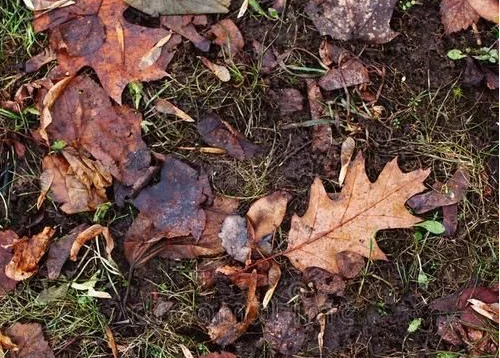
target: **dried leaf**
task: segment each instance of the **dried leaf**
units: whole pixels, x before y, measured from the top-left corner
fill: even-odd
[[[250,277],[249,275],[247,299],[245,316],[242,322],[238,322],[236,318],[229,308],[224,303],[208,327],[208,333],[212,341],[222,346],[226,346],[236,341],[258,317],[259,309],[259,302],[256,296],[257,280],[257,274],[255,269]]]
[[[332,135],[332,130],[330,124],[321,124],[313,126],[312,141],[312,147],[313,151],[324,153],[329,151],[333,140]],[[307,79],[307,91],[310,110],[311,118],[314,121],[320,120],[323,115],[324,110],[322,102],[323,102],[323,98],[321,91],[316,82],[316,81]]]
[[[130,264],[139,266],[157,254],[162,247],[161,238],[169,239],[188,236],[192,235],[196,241],[200,240],[206,225],[206,213],[200,206],[206,203],[212,196],[206,175],[202,174],[172,156],[167,156],[162,166],[160,183],[143,189],[134,201],[134,205],[141,211],[127,232],[124,245],[125,255]]]
[[[429,170],[416,170],[407,174],[400,172],[396,158],[386,165],[375,183],[371,183],[365,173],[364,159],[361,152],[351,164],[347,174],[343,190],[330,199],[319,179],[315,180],[311,188],[308,210],[303,217],[293,216],[288,239],[288,247],[285,253],[295,267],[302,271],[309,267],[320,267],[332,273],[342,272],[336,257],[339,252],[348,251],[373,259],[387,259],[374,240],[374,236],[378,230],[410,227],[421,220],[409,213],[404,204],[412,196],[424,189],[423,181],[429,175]]]
[[[342,296],[344,292],[345,286],[345,282],[340,275],[330,273],[330,272],[317,267],[310,267],[303,271],[303,279],[305,283],[309,285],[311,283],[313,284],[315,289],[320,293],[325,294],[332,294]]]
[[[16,323],[5,330],[6,335],[8,335],[17,346],[18,350],[14,352],[11,351],[12,358],[31,358],[35,357],[40,358],[55,358],[55,356],[44,337],[41,324],[35,323],[30,323],[24,324],[20,323]]]
[[[110,233],[108,228],[100,225],[99,224],[95,224],[78,234],[76,238],[73,242],[71,247],[69,256],[72,261],[76,261],[78,253],[81,247],[87,242],[101,235],[105,238],[106,244],[106,252],[109,258],[111,257],[111,253],[114,248],[114,241]]]
[[[124,0],[130,5],[151,16],[166,15],[204,14],[219,13],[227,13],[230,4],[230,0]]]
[[[475,299],[468,299],[468,301],[471,305],[471,308],[478,313],[483,316],[497,323],[499,323],[499,304],[498,302],[487,304],[479,300]]]
[[[23,0],[28,9],[36,11],[49,10],[54,10],[54,9],[72,5],[76,2],[72,0]]]
[[[219,353],[212,353],[206,354],[200,357],[201,358],[238,358],[237,356],[232,353],[223,351]]]
[[[468,0],[471,7],[483,18],[487,20],[499,24],[499,0]]]
[[[172,31],[163,38],[158,41],[149,52],[146,53],[141,59],[138,66],[140,70],[144,70],[150,67],[160,58],[162,51],[163,46],[167,44],[172,37]]]
[[[339,65],[339,68],[333,68],[326,73],[318,82],[319,86],[325,90],[335,90],[370,82],[368,71],[361,61],[355,58],[352,58]]]
[[[233,56],[243,49],[244,45],[244,40],[242,35],[240,31],[234,22],[230,19],[223,19],[217,23],[212,26],[210,32],[216,36],[214,42],[218,45],[226,49]]]
[[[348,167],[351,161],[352,156],[354,152],[355,146],[355,141],[352,137],[348,137],[342,144],[341,149],[341,154],[340,158],[341,162],[341,169],[339,175],[339,180],[338,178],[339,185],[342,185],[346,176]]]
[[[207,115],[198,123],[197,128],[204,141],[210,145],[225,149],[229,155],[239,160],[249,159],[259,154],[260,148],[256,145],[250,142],[242,135],[226,122],[221,119],[216,113],[211,113]]]
[[[175,47],[180,43],[181,39],[179,35],[174,35],[163,48],[159,57],[151,66],[141,69],[140,64],[145,55],[161,40],[169,34],[164,29],[144,27],[127,22],[123,16],[125,10],[128,6],[121,0],[83,0],[74,5],[54,10],[48,13],[43,13],[36,17],[33,23],[36,32],[44,31],[50,29],[49,38],[51,47],[57,54],[58,62],[62,71],[74,75],[83,67],[88,66],[93,68],[105,90],[117,103],[121,104],[121,95],[128,82],[158,80],[166,75],[165,68],[173,57]]]
[[[305,7],[305,11],[311,19],[322,36],[329,35],[334,39],[347,41],[358,39],[377,44],[385,43],[390,41],[398,34],[391,30],[389,25],[393,10],[397,0],[347,0],[342,2],[334,0],[310,0]]]
[[[223,82],[227,82],[230,81],[231,77],[229,70],[224,66],[215,64],[208,59],[202,56],[200,58],[203,64],[218,78]]]
[[[270,270],[269,268],[268,277],[268,281],[269,287],[264,296],[263,301],[263,310],[267,307],[271,300],[275,290],[278,285],[279,281],[281,277],[281,270],[279,266],[279,265],[274,262],[272,262]]]
[[[2,334],[1,330],[0,333],[0,354],[2,354],[2,358],[4,353],[3,349],[8,350],[14,351],[18,351],[18,348],[16,344],[12,342],[11,338]]]
[[[24,68],[25,72],[29,73],[37,71],[43,66],[46,64],[51,62],[57,59],[55,52],[50,48],[46,48],[48,49],[45,49],[37,55],[31,58],[27,61],[26,62]],[[68,0],[63,0],[66,1]]]
[[[55,232],[55,230],[49,227],[45,227],[40,233],[35,235],[30,238],[25,237],[14,242],[12,249],[14,254],[11,260],[5,267],[5,275],[9,278],[16,281],[22,281],[34,275],[38,270],[38,263],[46,251],[51,239]]]
[[[105,334],[107,339],[108,345],[112,352],[113,358],[118,358],[118,350],[115,339],[113,333],[110,328],[110,327],[106,325],[105,328]]]
[[[304,97],[301,92],[294,88],[286,88],[280,90],[278,96],[278,104],[280,111],[281,115],[285,115],[297,112],[303,110],[303,105]]]
[[[272,316],[272,317],[266,320],[264,328],[264,340],[269,343],[272,349],[286,356],[293,356],[299,352],[305,342],[306,337],[303,325],[300,324],[298,315],[291,311],[280,311]]]
[[[414,196],[408,202],[408,206],[417,214],[424,213],[435,209],[441,207],[456,204],[464,199],[469,183],[469,177],[467,171],[460,167],[446,183],[425,193]]]
[[[171,30],[184,37],[190,41],[199,49],[204,52],[208,52],[210,48],[210,41],[198,33],[194,25],[195,25],[193,21],[198,17],[189,16],[185,15],[186,16],[165,16],[161,17],[161,22],[162,26],[166,27]]]
[[[468,0],[442,0],[440,7],[441,21],[447,34],[467,29],[471,25],[479,20],[479,16],[470,4]]]
[[[12,247],[14,243],[19,239],[16,233],[10,230],[5,231],[0,231],[0,297],[11,291],[15,289],[17,283],[18,282],[8,277],[5,273],[5,268],[10,261],[11,261],[14,254]]]
[[[155,104],[155,109],[160,113],[174,115],[181,119],[182,120],[188,122],[194,122],[194,119],[191,117],[186,113],[174,105],[169,101],[165,99],[158,99]]]

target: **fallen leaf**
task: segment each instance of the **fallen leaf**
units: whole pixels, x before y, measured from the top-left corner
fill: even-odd
[[[18,351],[18,348],[16,344],[12,342],[11,338],[2,334],[1,330],[0,333],[0,355],[1,353],[3,358],[4,354],[4,350]]]
[[[64,283],[58,286],[48,287],[42,290],[39,294],[35,300],[35,303],[41,305],[47,305],[57,301],[62,300],[66,297],[70,283]]]
[[[20,323],[16,323],[5,330],[5,334],[10,337],[17,346],[17,351],[11,353],[12,358],[30,358],[34,357],[41,358],[55,358],[55,356],[44,337],[41,324],[35,323],[30,323],[24,324]]]
[[[153,310],[153,315],[157,318],[162,318],[173,307],[175,303],[171,301],[159,301],[155,306]]]
[[[245,263],[250,258],[251,250],[250,244],[248,239],[247,224],[246,219],[238,215],[232,215],[225,218],[220,231],[219,236],[222,241],[222,245],[225,250],[231,257],[240,262]]]
[[[224,66],[215,64],[205,57],[201,56],[200,58],[204,66],[206,66],[217,78],[223,82],[227,82],[230,81],[231,77],[229,70]]]
[[[224,48],[233,56],[243,49],[244,45],[244,40],[242,35],[240,31],[234,22],[230,19],[223,19],[217,23],[212,26],[210,31],[215,37],[214,42],[218,45]]]
[[[106,242],[106,248],[105,248],[108,258],[111,258],[111,253],[114,248],[114,241],[110,233],[108,228],[98,224],[96,224],[89,227],[83,231],[79,233],[73,242],[70,251],[69,257],[72,261],[76,261],[78,253],[82,246],[87,242],[101,235],[103,236]]]
[[[172,31],[165,36],[165,37],[161,39],[154,45],[152,49],[147,52],[141,59],[138,66],[140,70],[144,70],[152,66],[160,58],[162,51],[163,46],[167,44],[172,37]],[[124,39],[119,41],[124,53]]]
[[[206,213],[200,206],[213,197],[206,175],[200,173],[181,161],[171,156],[167,156],[162,166],[160,183],[144,188],[133,202],[140,212],[127,232],[124,245],[125,255],[130,264],[138,266],[144,263],[159,252],[162,246],[160,241],[164,238],[169,239],[180,237],[192,236],[196,241],[200,240],[206,225]]]
[[[124,0],[130,5],[147,14],[152,16],[167,15],[203,14],[220,13],[227,13],[230,4],[230,0]]]
[[[347,251],[343,251],[335,254],[335,259],[338,265],[340,276],[347,278],[352,278],[356,277],[363,268],[365,264],[363,256],[354,252]]]
[[[72,282],[71,287],[77,290],[82,291],[86,291],[85,295],[88,297],[100,298],[105,299],[111,299],[112,297],[108,292],[95,290],[96,283],[99,281],[98,276],[100,272],[99,269],[91,278],[86,281],[82,283]]]
[[[440,6],[441,21],[447,34],[467,29],[470,26],[478,21],[480,16],[490,21],[498,23],[499,4],[497,0],[442,0]]]
[[[469,3],[474,10],[483,18],[487,20],[499,24],[499,4],[498,0],[468,0]]]
[[[443,223],[442,223],[445,228],[443,235],[448,237],[454,235],[458,226],[458,204],[452,204],[454,205],[442,206]]]
[[[36,33],[50,29],[49,35],[50,47],[56,52],[59,65],[62,71],[74,75],[83,67],[88,66],[93,68],[105,90],[117,103],[121,104],[121,94],[128,83],[136,81],[150,81],[157,80],[166,76],[165,68],[173,57],[175,47],[181,42],[180,36],[175,34],[162,49],[161,55],[151,66],[141,69],[140,64],[144,56],[153,49],[160,40],[165,38],[169,33],[163,29],[144,27],[127,22],[123,16],[125,10],[128,6],[121,0],[82,0],[76,4],[37,15],[32,23]]]
[[[294,88],[284,88],[286,89],[281,89],[277,95],[279,109],[281,115],[286,115],[294,113],[303,110],[303,105],[304,97],[301,92]]]
[[[260,148],[249,141],[226,122],[221,119],[216,113],[210,113],[198,122],[197,128],[204,141],[210,145],[222,148],[231,156],[239,160],[243,160],[252,158],[260,153]]]
[[[17,283],[18,282],[8,277],[5,273],[5,268],[9,263],[14,255],[12,247],[18,238],[17,234],[9,229],[5,231],[0,231],[0,297],[11,291],[15,289]]]
[[[75,1],[71,0],[23,0],[28,9],[36,11],[49,10],[53,10],[57,8],[63,7],[75,4]]]
[[[212,353],[206,354],[200,357],[201,358],[238,358],[237,356],[232,353],[223,351],[219,353]]]
[[[499,323],[499,303],[497,302],[488,304],[476,299],[468,299],[468,301],[471,305],[471,308],[478,313],[483,316],[497,323]]]
[[[318,82],[319,86],[325,90],[335,90],[353,86],[369,82],[370,80],[367,68],[363,64],[358,58],[352,58],[342,63],[336,68],[330,69]]]
[[[257,280],[257,272],[254,270],[248,281],[248,289],[245,315],[243,321],[238,322],[236,318],[227,305],[223,304],[222,306],[211,322],[208,327],[208,333],[212,341],[222,346],[226,346],[236,341],[258,317],[259,309],[259,302],[256,296]]]
[[[279,282],[281,277],[281,271],[280,267],[277,263],[273,262],[270,269],[269,268],[268,277],[268,283],[269,287],[264,296],[263,301],[263,310],[267,307],[271,300],[275,290],[278,285]]]
[[[320,268],[316,267],[310,267],[303,271],[303,281],[308,285],[312,283],[317,292],[324,294],[332,294],[340,296],[343,296],[344,291],[345,287],[345,282],[340,275],[330,273],[330,272]]]
[[[191,117],[186,113],[174,105],[169,101],[165,99],[158,99],[155,104],[155,108],[159,113],[166,114],[174,115],[184,121],[189,122],[194,122],[194,119]]]
[[[190,41],[199,49],[204,52],[208,52],[210,48],[210,41],[198,33],[193,22],[197,17],[187,15],[182,16],[164,16],[160,19],[162,26],[166,27],[171,30],[184,37]]]
[[[330,199],[320,179],[316,178],[311,188],[308,209],[303,217],[293,216],[288,237],[288,247],[285,254],[296,268],[302,271],[309,267],[318,267],[333,273],[341,272],[336,254],[347,251],[376,260],[387,260],[386,256],[380,249],[374,239],[376,232],[383,229],[408,228],[422,220],[411,215],[405,207],[405,202],[412,196],[424,189],[423,181],[429,175],[429,170],[416,170],[406,174],[400,171],[396,158],[388,163],[380,174],[376,182],[371,183],[365,173],[364,159],[361,152],[350,165],[342,191]]]
[[[301,302],[305,313],[309,321],[310,322],[314,321],[322,311],[323,312],[332,309],[332,303],[327,294],[317,292],[313,294],[303,293],[301,295]]]
[[[150,154],[146,145],[141,138],[141,115],[130,108],[125,106],[113,106],[105,92],[98,84],[85,75],[72,78],[69,83],[64,83],[64,88],[56,94],[46,103],[47,95],[44,101],[44,112],[48,109],[51,119],[50,124],[42,121],[40,132],[45,131],[51,141],[63,140],[67,146],[90,153],[100,164],[96,165],[104,168],[104,172],[109,173],[125,185],[133,185],[146,173],[150,165]]]
[[[26,61],[24,68],[25,72],[29,73],[37,71],[43,66],[46,64],[51,62],[57,59],[57,57],[54,51],[50,48],[45,48],[42,52]]]
[[[305,342],[306,337],[303,325],[299,323],[299,318],[293,311],[280,311],[265,321],[264,330],[264,340],[270,345],[272,349],[286,356],[292,356],[298,353]]]
[[[112,352],[113,358],[118,358],[118,350],[115,339],[113,333],[109,327],[109,326],[106,325],[105,328],[105,333],[108,345]]]
[[[467,171],[461,167],[454,174],[445,184],[440,185],[432,190],[425,193],[413,196],[408,202],[408,206],[417,214],[424,213],[435,209],[441,207],[456,204],[463,200],[465,196],[469,183],[469,177]]]
[[[12,247],[13,256],[9,263],[5,267],[5,275],[9,278],[16,281],[21,281],[27,279],[35,274],[38,270],[38,263],[46,251],[51,239],[55,232],[55,230],[49,227],[45,227],[40,233],[35,235],[30,238],[24,237],[18,240],[15,240]]]
[[[352,137],[348,137],[342,144],[341,149],[340,162],[341,160],[341,168],[338,181],[340,186],[343,184],[347,171],[349,165],[355,148],[355,141]]]
[[[390,29],[389,23],[397,0],[346,0],[341,2],[334,0],[310,0],[308,4],[305,6],[305,10],[322,36],[329,35],[334,39],[346,41],[358,39],[373,43],[380,44],[389,42],[398,34]]]
[[[333,140],[332,135],[332,130],[330,124],[318,124],[313,127],[312,138],[312,147],[313,151],[324,153],[329,151]],[[310,110],[311,118],[313,120],[320,120],[324,113],[323,103],[323,97],[320,89],[315,80],[307,79],[307,91]]]

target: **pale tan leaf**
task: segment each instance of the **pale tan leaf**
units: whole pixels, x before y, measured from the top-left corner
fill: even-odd
[[[271,300],[275,290],[278,284],[281,277],[281,270],[279,266],[279,265],[274,262],[273,262],[270,269],[268,273],[268,277],[269,287],[264,296],[262,305],[264,310],[266,308]]]
[[[158,99],[155,104],[155,109],[159,112],[165,114],[175,115],[176,116],[182,120],[188,122],[194,122],[194,119],[169,101],[165,99]]]
[[[229,70],[224,66],[215,64],[208,59],[202,56],[201,57],[202,63],[223,82],[227,82],[230,81],[231,77]]]
[[[477,299],[468,299],[468,301],[471,305],[472,309],[483,316],[497,323],[499,323],[499,305],[498,303],[494,303],[488,304],[481,301]]]
[[[151,16],[168,15],[206,14],[215,13],[227,13],[230,4],[230,0],[124,0],[130,5]]]
[[[355,142],[353,138],[352,137],[348,137],[342,144],[341,149],[341,154],[340,158],[341,162],[341,169],[339,175],[339,185],[342,185],[346,176],[348,167],[351,161],[352,156],[354,152],[355,146]]]
[[[171,31],[168,35],[158,41],[151,50],[142,57],[138,65],[139,69],[143,70],[153,65],[159,58],[161,54],[163,45],[166,45],[171,38],[173,33]]]
[[[471,7],[483,18],[487,20],[499,24],[499,0],[468,0]]]

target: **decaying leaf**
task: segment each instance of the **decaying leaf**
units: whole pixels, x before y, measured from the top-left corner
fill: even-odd
[[[184,121],[189,122],[194,122],[194,119],[191,117],[186,113],[174,105],[169,101],[165,99],[158,99],[155,104],[155,109],[160,113],[174,115]]]
[[[16,344],[12,342],[11,338],[2,334],[1,330],[0,332],[0,353],[2,356],[2,358],[5,353],[4,354],[4,350],[18,351],[18,348]]]
[[[37,55],[31,58],[27,61],[26,62],[24,68],[25,72],[29,73],[37,71],[43,66],[46,64],[51,62],[57,59],[57,57],[55,53],[51,48],[47,48]]]
[[[130,5],[147,14],[152,16],[167,15],[203,14],[220,13],[227,13],[230,4],[230,0],[124,0]]]
[[[312,147],[313,151],[324,153],[329,151],[333,140],[332,135],[332,130],[330,124],[318,124],[313,127],[312,138]],[[308,79],[307,82],[307,90],[311,119],[316,121],[321,119],[324,113],[323,103],[323,97],[320,89],[316,81]]]
[[[30,238],[24,237],[14,242],[12,248],[13,252],[13,256],[11,260],[5,267],[5,275],[9,278],[16,281],[22,281],[34,275],[38,270],[38,264],[40,260],[45,253],[47,249],[51,239],[55,232],[55,230],[49,227],[45,227],[41,232],[35,235]]]
[[[329,70],[318,82],[319,86],[325,90],[331,90],[340,89],[369,82],[370,80],[367,68],[363,64],[358,58],[351,58],[346,61],[343,61],[340,65]]]
[[[228,123],[224,121],[215,113],[211,113],[207,115],[198,123],[197,128],[204,141],[210,145],[225,149],[229,155],[239,160],[249,159],[259,154],[260,148],[246,139],[245,137],[238,132]]]
[[[41,325],[37,323],[16,323],[5,330],[6,335],[10,337],[17,346],[17,350],[10,353],[12,358],[55,358],[55,356],[44,337]]]
[[[169,42],[172,37],[172,31],[163,38],[158,41],[140,60],[138,66],[140,70],[144,70],[152,66],[160,57],[162,52],[162,48]],[[124,50],[124,39],[119,41],[123,52]]]
[[[208,333],[212,341],[222,346],[226,346],[237,340],[257,318],[259,311],[259,302],[256,296],[257,280],[257,274],[255,270],[249,277],[247,298],[245,315],[243,321],[238,322],[236,318],[227,305],[223,305],[208,326]]]
[[[36,11],[49,10],[53,10],[60,7],[63,7],[75,4],[75,1],[71,0],[23,0],[28,9]]]
[[[497,323],[499,323],[499,304],[498,302],[490,303],[488,304],[479,300],[475,299],[468,299],[468,301],[471,305],[471,308],[478,313],[484,317],[485,317]]]
[[[118,350],[117,345],[115,340],[114,335],[109,326],[106,325],[105,328],[105,333],[108,345],[112,352],[113,358],[118,358]]]
[[[212,353],[206,354],[200,357],[201,358],[238,358],[237,356],[232,353],[223,351],[219,353]]]
[[[297,112],[303,110],[304,97],[300,91],[294,88],[284,88],[286,89],[281,89],[277,95],[277,100],[279,108],[281,115],[285,115]]]
[[[341,276],[317,267],[310,267],[303,271],[303,280],[308,286],[311,282],[316,291],[322,294],[332,294],[342,296],[345,288],[345,282]]]
[[[303,217],[293,216],[288,237],[288,247],[285,253],[295,267],[302,271],[309,267],[320,267],[332,273],[340,273],[342,269],[336,257],[338,253],[348,251],[373,259],[387,259],[376,243],[374,236],[378,230],[410,227],[421,220],[409,213],[404,204],[412,196],[424,189],[423,181],[429,175],[429,170],[417,170],[405,174],[399,169],[396,158],[386,165],[375,183],[371,183],[366,175],[364,159],[361,152],[350,165],[342,191],[330,198],[320,180],[316,179],[311,187],[308,209]]]
[[[109,258],[111,257],[111,253],[114,248],[114,241],[110,233],[108,228],[98,224],[95,224],[86,229],[78,234],[72,244],[69,257],[72,261],[76,261],[78,253],[81,247],[87,242],[101,235],[105,238],[106,244],[106,252]]]
[[[268,272],[268,283],[269,287],[264,296],[262,306],[264,310],[267,307],[271,300],[275,290],[278,285],[279,282],[281,277],[281,271],[280,267],[277,263],[273,262],[272,262],[270,268]]]
[[[204,52],[208,52],[210,48],[210,41],[198,33],[195,27],[195,21],[203,16],[195,16],[185,15],[183,16],[164,16],[160,19],[162,26],[166,27],[171,30],[184,37],[190,41],[199,49]],[[206,18],[204,15],[203,17],[206,22]]]
[[[339,175],[339,180],[338,178],[339,185],[342,185],[346,176],[348,167],[351,161],[352,156],[354,152],[355,146],[355,141],[352,137],[348,137],[342,144],[341,149],[341,154],[340,158],[341,162],[341,169]]]
[[[127,6],[123,0],[82,0],[73,5],[62,8],[58,8],[47,13],[38,14],[33,21],[33,25],[36,32],[49,30],[50,47],[56,52],[59,65],[62,71],[75,75],[82,67],[89,66],[94,69],[102,85],[106,91],[117,103],[121,104],[121,94],[128,83],[135,81],[150,81],[160,79],[166,75],[165,68],[173,57],[174,50],[181,40],[180,36],[176,34],[164,45],[160,56],[151,66],[141,69],[140,64],[145,55],[152,50],[159,41],[167,36],[168,32],[164,29],[144,27],[127,22],[123,16],[125,10]]]
[[[248,239],[247,224],[246,219],[238,215],[232,215],[225,218],[218,237],[222,240],[222,245],[225,250],[231,257],[240,262],[245,263],[250,258],[251,250],[250,244]]]
[[[133,202],[140,212],[127,232],[125,242],[125,256],[130,263],[138,266],[157,254],[161,247],[160,240],[164,238],[169,239],[181,237],[192,236],[196,241],[200,240],[206,225],[206,213],[200,206],[211,200],[212,194],[206,175],[200,173],[181,161],[171,156],[166,156],[161,172],[161,179],[159,183],[143,189]]]
[[[18,282],[8,277],[5,273],[5,268],[9,263],[14,255],[12,247],[14,243],[18,238],[17,234],[9,229],[5,231],[0,231],[0,297],[11,291],[15,289],[17,283]]]
[[[478,21],[480,16],[490,21],[498,23],[499,5],[498,0],[442,0],[440,7],[441,21],[447,34],[467,29],[470,26]]]
[[[264,338],[270,345],[272,349],[286,356],[292,356],[298,353],[305,341],[306,337],[303,325],[299,323],[299,318],[293,311],[280,311],[267,320],[266,320],[264,328]]]
[[[204,66],[206,66],[217,78],[223,82],[227,82],[230,81],[231,77],[229,70],[224,66],[216,64],[210,61],[208,58],[201,56],[200,58]]]
[[[221,46],[227,50],[229,54],[233,55],[233,56],[243,49],[244,45],[244,40],[242,35],[240,31],[234,22],[230,19],[223,19],[217,23],[212,26],[210,31],[215,37],[214,41],[217,45]]]
[[[397,0],[347,0],[343,1],[331,0],[310,0],[305,9],[306,13],[311,19],[322,36],[329,35],[335,39],[347,41],[357,39],[379,44],[391,41],[398,34],[390,29],[389,23]]]

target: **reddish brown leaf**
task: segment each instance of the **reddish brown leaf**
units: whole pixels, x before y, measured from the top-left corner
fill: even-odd
[[[340,275],[330,273],[330,272],[317,267],[308,267],[303,273],[303,279],[306,284],[312,283],[314,287],[319,293],[328,294],[334,294],[342,297],[345,287],[345,283]]]
[[[308,210],[303,217],[293,216],[288,237],[288,247],[285,254],[294,266],[302,271],[309,267],[319,267],[336,274],[341,271],[336,255],[341,252],[348,251],[373,259],[388,259],[373,239],[376,232],[383,229],[407,228],[422,220],[409,213],[404,204],[412,196],[424,189],[423,181],[429,175],[429,170],[417,170],[405,174],[399,169],[396,158],[386,165],[375,183],[370,182],[365,172],[364,158],[360,153],[351,164],[342,191],[330,199],[321,181],[316,179],[311,188]]]
[[[204,174],[200,174],[195,170],[174,157],[166,156],[161,172],[161,179],[158,184],[145,188],[134,201],[134,205],[141,211],[127,232],[125,242],[125,254],[129,262],[138,266],[144,263],[153,256],[157,255],[162,248],[162,243],[158,242],[163,238],[170,239],[192,235],[196,241],[200,240],[206,225],[206,215],[201,205],[206,203],[212,196],[208,181]]]
[[[320,89],[315,80],[307,80],[307,90],[311,119],[316,121],[320,120],[324,113],[323,103],[323,97]],[[330,124],[318,124],[313,127],[312,140],[312,147],[313,151],[324,153],[330,149],[332,142],[332,130]]]
[[[335,259],[337,263],[339,270],[340,275],[346,278],[353,278],[357,276],[360,271],[361,271],[365,264],[363,256],[359,254],[352,252],[348,251],[344,251],[336,254]]]
[[[201,358],[238,358],[237,356],[232,353],[223,351],[219,353],[212,353],[206,354],[200,357]]]
[[[160,56],[156,62],[147,68],[140,68],[141,59],[154,47],[156,43],[167,36],[168,32],[163,29],[148,28],[129,23],[123,18],[123,13],[128,6],[121,0],[85,0],[73,5],[53,10],[47,13],[37,14],[33,23],[36,32],[44,31],[50,29],[49,38],[51,47],[57,54],[59,64],[64,72],[75,74],[83,67],[90,66],[95,70],[106,92],[117,102],[121,104],[121,95],[125,87],[129,82],[138,81],[150,81],[160,79],[166,75],[165,68],[172,59],[175,47],[179,44],[181,39],[179,35],[174,35],[170,41],[164,46]]]
[[[48,63],[57,59],[55,52],[50,48],[47,48],[41,52],[37,55],[26,61],[25,66],[25,72],[29,73],[37,71],[43,66]]]
[[[55,358],[55,356],[44,337],[41,325],[37,323],[30,323],[24,324],[20,323],[16,323],[4,331],[8,335],[17,346],[17,351],[11,353],[11,358]]]
[[[18,282],[8,277],[5,273],[5,268],[11,260],[13,256],[13,251],[12,247],[14,243],[18,238],[17,234],[9,229],[5,231],[0,231],[0,297],[11,291],[15,289],[17,283]]]
[[[5,275],[13,280],[18,281],[24,280],[34,275],[38,270],[38,264],[40,260],[45,253],[47,249],[51,239],[55,232],[55,230],[49,227],[45,227],[41,233],[35,235],[30,238],[24,237],[21,239],[14,242],[12,249],[14,254],[11,260],[5,268]]]
[[[208,327],[208,333],[212,341],[222,346],[226,346],[236,341],[248,328],[257,318],[259,311],[259,302],[256,296],[257,280],[257,274],[255,270],[249,278],[245,317],[242,322],[238,322],[236,318],[229,308],[225,305],[222,306],[211,322]]]
[[[471,25],[479,20],[479,16],[470,4],[468,0],[442,0],[440,7],[441,21],[447,34],[467,29]]]
[[[266,320],[264,328],[264,338],[270,345],[272,349],[286,356],[292,356],[299,352],[306,339],[304,328],[300,323],[297,315],[291,311],[282,311],[275,314],[267,320]]]
[[[326,73],[318,82],[319,86],[325,90],[332,90],[339,89],[366,83],[370,81],[368,71],[361,61],[355,58],[352,58],[340,64],[338,68],[333,68]]]
[[[303,105],[304,97],[301,92],[294,88],[287,88],[279,90],[278,96],[278,104],[280,111],[281,115],[285,115],[297,112],[303,110]]]
[[[198,124],[197,128],[204,141],[210,145],[220,147],[226,150],[229,155],[239,160],[243,160],[252,158],[260,152],[260,148],[256,145],[250,142],[226,122],[221,119],[217,114],[212,113],[205,116]]]
[[[333,0],[310,0],[305,7],[305,11],[311,19],[322,36],[329,35],[335,39],[347,41],[353,39],[358,39],[373,43],[382,44],[390,41],[398,34],[391,30],[389,24],[392,16],[393,10],[397,0],[348,0],[341,2]]]
[[[223,47],[233,56],[243,49],[244,45],[244,40],[242,35],[239,29],[231,19],[223,19],[211,27],[211,33],[215,35],[215,39],[214,42],[218,45]]]
[[[85,243],[101,235],[105,238],[106,244],[106,252],[109,258],[111,257],[111,253],[114,248],[114,241],[110,233],[108,228],[98,224],[95,224],[88,228],[78,234],[76,238],[73,242],[71,247],[69,256],[72,261],[76,261],[77,256],[80,249]]]
[[[199,18],[199,16],[194,16],[190,15],[178,16],[173,15],[169,16],[165,16],[161,17],[161,25],[171,30],[184,37],[190,41],[199,49],[204,52],[208,52],[210,48],[210,41],[205,38],[198,33],[193,23],[193,18]]]
[[[4,354],[4,349],[7,350],[18,351],[18,348],[16,344],[12,342],[11,338],[2,334],[1,330],[0,333],[0,353],[2,356],[3,357],[5,353]]]
[[[468,0],[471,7],[483,18],[487,20],[499,24],[499,0]]]

